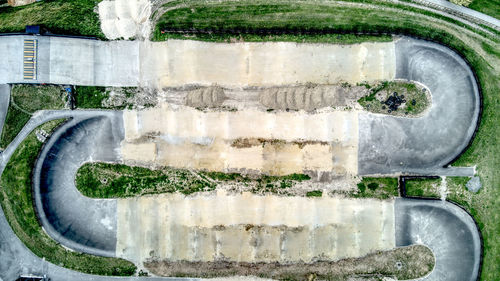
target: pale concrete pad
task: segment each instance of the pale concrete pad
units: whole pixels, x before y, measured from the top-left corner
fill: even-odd
[[[242,170],[263,172],[268,174],[281,175],[310,171],[331,172],[337,175],[353,175],[357,174],[358,113],[354,111],[339,111],[331,110],[316,114],[310,114],[303,111],[270,113],[254,110],[239,110],[235,112],[203,112],[192,108],[162,104],[161,106],[142,111],[124,111],[125,140],[122,142],[121,153],[123,161],[158,166],[170,166],[180,168],[202,169],[216,171],[227,171]],[[236,139],[252,139],[281,140],[263,145],[240,147],[233,144]],[[295,143],[302,140],[303,144]]]
[[[24,37],[20,36],[0,36],[0,84],[4,84],[16,82],[21,82],[23,77],[23,41]]]
[[[131,260],[139,264],[148,259],[179,261],[179,260],[204,261],[226,260],[244,262],[295,262],[299,261],[310,262],[317,259],[334,260],[350,257],[359,257],[378,250],[389,250],[395,246],[394,217],[394,200],[383,201],[372,199],[357,200],[344,198],[324,197],[314,199],[303,197],[258,196],[250,193],[228,195],[220,191],[216,194],[191,196],[171,194],[124,199],[119,199],[117,206],[117,241],[116,256]]]
[[[381,43],[364,43],[352,45],[312,44],[299,44],[287,42],[247,43],[228,44],[181,40],[171,40],[165,43],[144,43],[140,50],[141,64],[141,85],[158,88],[181,86],[187,84],[211,85],[216,84],[232,87],[283,85],[308,83],[329,84],[344,82],[354,83],[364,81],[385,80],[393,80],[395,73],[395,55],[393,42]]]
[[[50,37],[50,83],[59,84],[96,85],[109,86],[137,86],[139,77],[138,46],[139,42],[119,42],[115,41],[107,42],[93,40]]]

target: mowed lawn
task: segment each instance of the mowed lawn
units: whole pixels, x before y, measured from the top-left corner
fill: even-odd
[[[500,19],[500,0],[475,0],[467,7],[475,10],[493,17]]]
[[[0,33],[15,32],[24,32],[26,25],[42,25],[48,29],[51,33],[70,35],[92,36],[104,39],[104,35],[101,30],[98,15],[94,10],[97,5],[101,0],[53,0],[49,1],[42,1],[19,7],[12,7],[8,6],[0,7]]]

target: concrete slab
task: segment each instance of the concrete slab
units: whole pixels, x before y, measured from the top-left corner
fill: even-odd
[[[445,281],[468,281],[477,279],[480,265],[481,244],[479,232],[471,216],[454,204],[439,200],[422,200],[399,198],[395,203],[396,225],[396,246],[405,246],[415,244],[423,244],[429,247],[435,255],[436,261],[435,267],[431,273],[420,280]]]
[[[285,197],[273,195],[261,196],[248,193],[230,195],[220,191],[216,194],[188,196],[173,194],[135,198],[119,199],[117,210],[117,239],[116,256],[131,260],[140,265],[146,260],[195,261],[208,261],[227,260],[241,262],[275,262],[288,263],[301,261],[311,262],[318,258],[332,260],[353,257],[360,257],[372,252],[394,248],[394,216],[392,200],[356,199],[325,197],[318,198],[294,197]]]

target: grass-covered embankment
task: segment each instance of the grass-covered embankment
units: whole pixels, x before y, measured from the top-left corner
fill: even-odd
[[[473,0],[471,4],[467,6],[469,7],[467,8],[473,9],[480,12],[496,18],[500,20],[500,1],[498,0]]]
[[[100,24],[98,15],[94,10],[101,0],[52,0],[50,1],[42,1],[24,6],[16,7],[5,6],[0,8],[0,33],[15,32],[24,32],[26,25],[41,25],[48,29],[52,33],[69,35],[90,36],[106,39],[100,28]]]
[[[8,222],[13,230],[22,242],[36,255],[54,264],[75,270],[87,273],[105,275],[132,275],[136,269],[132,263],[121,259],[113,258],[107,258],[74,252],[66,249],[52,239],[44,232],[37,219],[33,205],[32,190],[32,178],[31,174],[34,167],[37,156],[43,144],[36,139],[35,132],[32,132],[19,146],[10,159],[1,177],[0,184],[0,202]],[[55,120],[47,123],[37,128],[50,132],[65,120]]]
[[[248,37],[252,32],[279,30],[284,32],[291,31],[295,34],[301,31],[321,31],[321,33],[354,33],[358,32],[403,34],[432,40],[453,48],[467,60],[477,76],[483,95],[483,112],[479,129],[472,144],[454,165],[476,166],[483,185],[479,193],[470,195],[469,209],[478,223],[484,239],[484,254],[481,280],[500,280],[500,204],[500,174],[497,169],[500,165],[500,134],[497,128],[500,120],[500,43],[498,38],[446,17],[416,8],[388,2],[366,0],[356,2],[356,6],[346,3],[295,1],[275,1],[271,4],[265,1],[197,1],[187,0],[168,2],[165,7],[172,9],[160,17],[155,30],[154,39],[162,40],[171,36],[176,38],[199,39],[200,34],[195,34],[161,33],[162,30],[177,30],[204,29],[214,31],[240,31]],[[265,42],[268,35],[252,35]],[[230,34],[229,38],[238,38],[238,35]],[[374,6],[363,6],[367,4]]]
[[[0,147],[6,148],[10,142],[14,139],[35,112],[39,110],[50,109],[63,109],[65,105],[65,95],[61,86],[46,86],[24,85],[16,85],[12,87],[11,94],[11,99],[8,110],[3,131],[0,141]]]
[[[141,196],[141,195],[179,192],[186,195],[198,192],[209,191],[214,190],[219,183],[230,184],[239,184],[252,187],[252,191],[256,193],[281,193],[285,192],[296,183],[309,180],[309,176],[302,174],[294,174],[283,176],[270,176],[266,175],[250,176],[244,175],[237,173],[231,173],[196,171],[166,167],[155,169],[151,169],[120,164],[98,163],[86,163],[78,171],[75,179],[78,190],[86,196],[94,198],[111,198]]]

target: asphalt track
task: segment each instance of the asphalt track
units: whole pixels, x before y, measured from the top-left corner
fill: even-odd
[[[451,50],[433,43],[403,37],[396,45],[397,65],[397,77],[419,81],[431,89],[433,97],[433,107],[423,118],[409,119],[370,114],[360,116],[360,174],[387,174],[400,172],[408,174],[427,174],[431,171],[442,171],[443,166],[458,155],[466,146],[473,134],[479,113],[479,95],[475,79],[465,62]],[[120,112],[82,111],[38,112],[1,156],[0,173],[18,144],[38,125],[53,119],[72,117],[72,120],[58,130],[45,146],[34,171],[34,187],[36,204],[42,224],[51,237],[65,246],[80,251],[107,256],[113,256],[116,243],[116,200],[96,200],[83,197],[75,188],[73,180],[78,167],[88,160],[119,161],[116,150],[123,136]],[[472,219],[463,211],[450,203],[437,201],[414,201],[407,199],[398,199],[395,206],[397,246],[419,243],[428,245],[436,256],[436,267],[426,280],[475,280],[478,274],[480,257],[480,243],[478,231]],[[53,280],[66,280],[71,275],[76,276],[71,280],[101,280],[100,278],[72,272],[47,263],[35,257],[21,243],[6,224],[2,213],[0,220],[0,278],[7,280],[19,273],[48,273]]]

